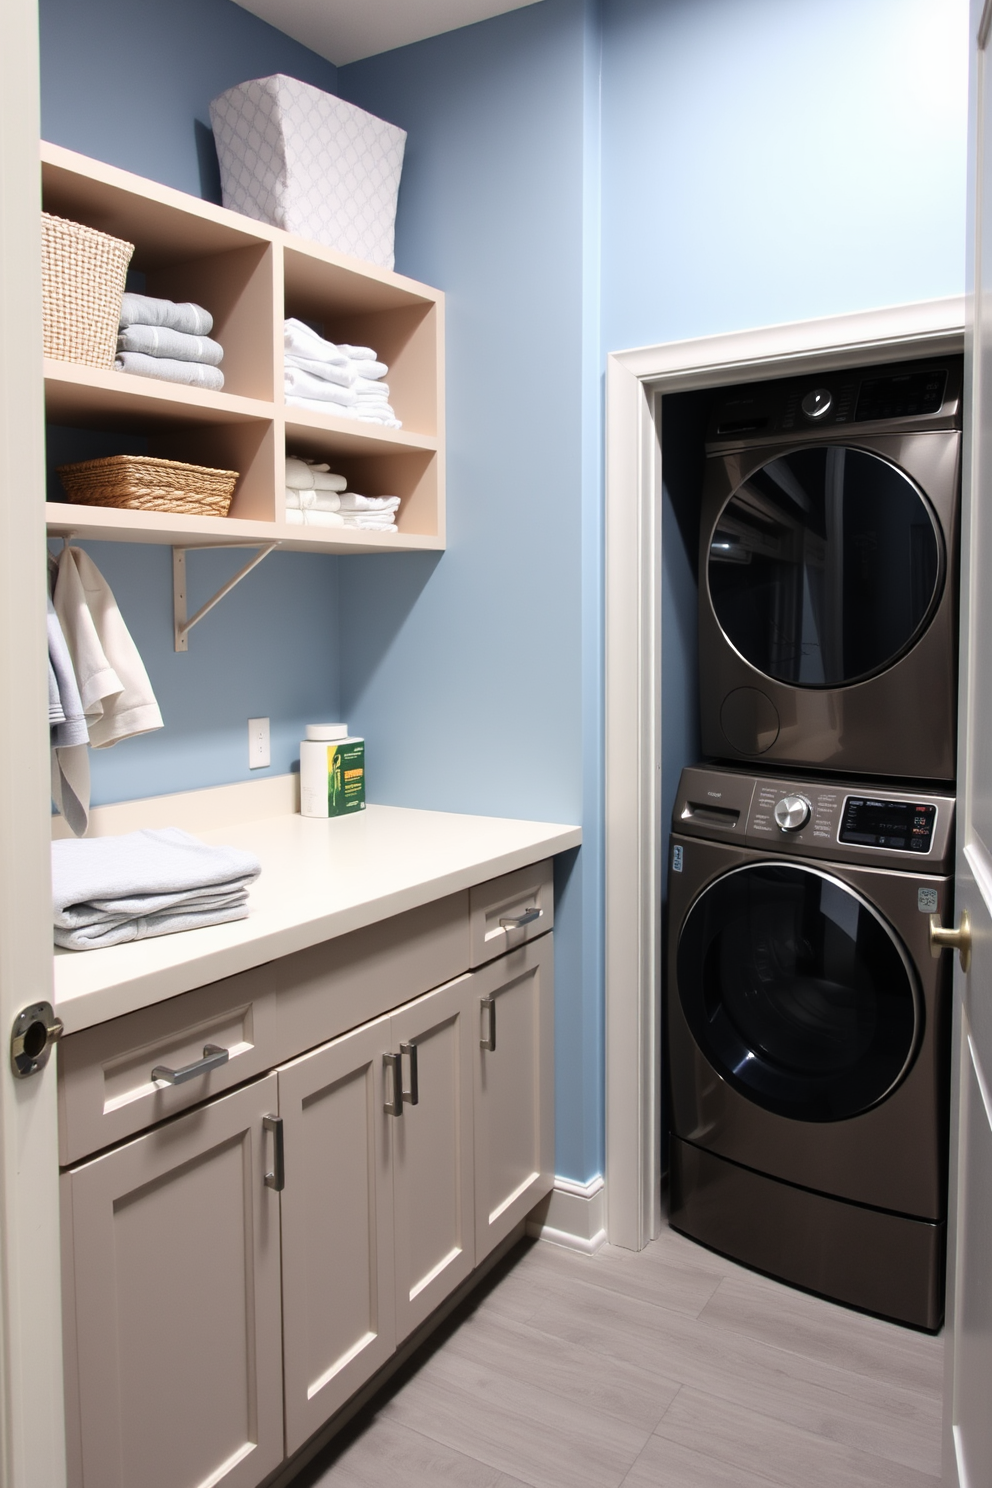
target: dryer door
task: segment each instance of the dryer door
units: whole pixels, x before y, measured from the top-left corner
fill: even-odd
[[[792,451],[764,464],[741,484],[723,507],[711,539],[708,563],[709,592],[715,616],[729,642],[756,670],[783,683],[810,687],[836,687],[862,680],[895,663],[922,635],[939,601],[945,570],[944,544],[930,504],[906,474],[878,455],[838,444]]]
[[[850,1117],[882,1101],[899,1084],[911,1066],[922,1030],[922,1003],[913,966],[894,932],[866,900],[837,878],[808,867],[773,863],[745,865],[715,880],[700,895],[684,920],[677,953],[678,996],[694,1038],[713,1068],[740,1093],[765,1109],[796,1119],[821,1122]]]

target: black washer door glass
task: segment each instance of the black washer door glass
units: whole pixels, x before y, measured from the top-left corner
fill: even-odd
[[[923,630],[938,597],[942,571],[940,539],[928,503],[907,476],[878,456],[840,445],[797,450],[767,463],[741,485],[723,508],[712,539],[708,565],[709,588],[717,620],[734,647],[764,675],[799,686],[837,686],[870,676],[902,655]]]
[[[791,865],[754,865],[729,873],[705,890],[689,912],[680,937],[677,959],[678,994],[692,1034],[713,1068],[738,1091],[770,1111],[802,1120],[829,1121],[851,1116],[881,1101],[908,1069],[917,1041],[920,1012],[913,978],[891,932],[857,895],[835,878]]]

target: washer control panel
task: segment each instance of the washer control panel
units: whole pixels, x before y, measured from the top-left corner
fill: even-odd
[[[862,783],[769,778],[717,766],[702,765],[684,770],[673,815],[673,829],[679,833],[781,852],[932,873],[947,871],[953,859],[954,796],[928,792],[918,795],[866,786]]]

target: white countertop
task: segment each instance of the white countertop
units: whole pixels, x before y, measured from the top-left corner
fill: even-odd
[[[387,918],[581,844],[580,827],[373,805],[353,816],[322,821],[288,813],[196,831],[204,841],[235,845],[253,851],[262,862],[262,874],[250,890],[247,919],[87,952],[56,952],[54,971],[55,1006],[68,1034]]]

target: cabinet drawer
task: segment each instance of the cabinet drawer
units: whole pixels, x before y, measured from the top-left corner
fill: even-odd
[[[276,1002],[272,982],[279,963],[270,964],[65,1037],[58,1048],[60,1165],[68,1165],[267,1070],[276,1061]],[[203,1059],[206,1045],[228,1050],[228,1061],[171,1084],[151,1076],[161,1066],[179,1072]]]
[[[553,864],[550,859],[478,885],[470,891],[471,967],[479,966],[554,928]],[[532,914],[535,910],[539,913],[518,927],[508,923]]]

